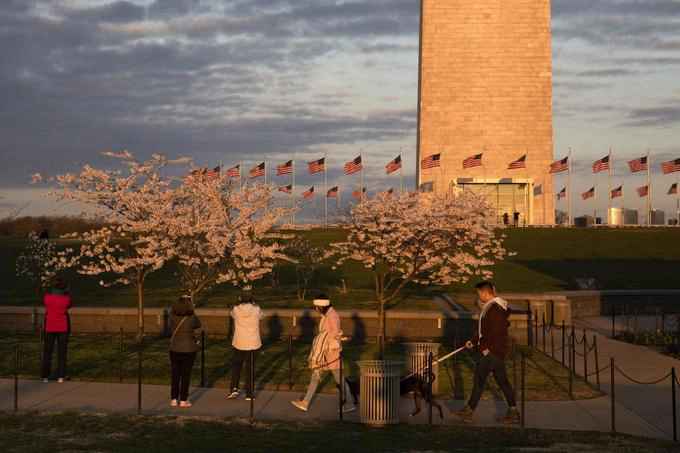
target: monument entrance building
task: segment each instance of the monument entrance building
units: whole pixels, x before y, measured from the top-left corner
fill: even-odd
[[[439,153],[439,166],[418,167],[417,180],[419,187],[445,193],[472,191],[482,194],[496,208],[499,218],[507,212],[511,220],[514,212],[519,212],[520,224],[554,224],[553,181],[549,169],[553,154],[550,0],[422,0],[420,49],[417,162]]]

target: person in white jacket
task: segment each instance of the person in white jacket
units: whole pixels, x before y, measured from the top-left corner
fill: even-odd
[[[250,372],[251,366],[251,351],[254,351],[252,355],[253,361],[255,360],[256,352],[262,346],[260,335],[259,323],[264,317],[263,310],[253,302],[252,294],[249,292],[243,292],[239,299],[239,303],[230,311],[230,315],[233,319],[235,324],[232,345],[234,349],[234,355],[230,390],[227,395],[227,399],[234,399],[238,397],[240,393],[238,388],[240,380],[241,369],[244,362],[246,363],[246,400],[254,399],[252,377]]]

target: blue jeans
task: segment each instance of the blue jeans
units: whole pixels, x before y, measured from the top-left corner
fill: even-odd
[[[516,400],[515,393],[508,379],[504,359],[491,352],[486,356],[479,352],[473,382],[473,388],[468,403],[469,408],[475,409],[481,397],[488,375],[491,373],[504,394],[509,407],[516,407]]]

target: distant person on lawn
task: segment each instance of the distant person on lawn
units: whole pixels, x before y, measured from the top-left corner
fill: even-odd
[[[171,407],[191,407],[188,397],[191,371],[197,354],[197,345],[195,337],[195,330],[201,327],[200,319],[194,314],[194,307],[189,296],[181,296],[174,304],[169,314],[169,320],[171,336],[170,342],[171,380]]]
[[[55,341],[57,342],[58,354],[57,382],[63,383],[65,379],[67,356],[67,348],[71,330],[70,320],[68,310],[73,305],[69,293],[69,286],[67,281],[61,277],[57,277],[54,282],[53,287],[49,294],[45,294],[43,300],[46,311],[44,329],[44,352],[42,370],[42,383],[48,383],[51,371],[51,360]]]
[[[252,350],[253,366],[256,354],[262,345],[260,335],[259,323],[264,317],[264,312],[260,307],[253,303],[253,298],[250,292],[244,290],[239,299],[240,303],[230,311],[230,315],[234,320],[235,326],[232,344],[234,351],[233,365],[230,390],[227,396],[228,399],[236,399],[239,395],[239,388],[240,376],[243,363],[246,362],[246,401],[251,400],[254,396],[251,372],[251,352]]]
[[[292,400],[291,404],[302,411],[307,412],[321,379],[321,371],[326,370],[331,372],[339,388],[344,387],[345,403],[342,410],[348,412],[357,409],[353,404],[349,403],[351,394],[348,384],[340,374],[340,354],[342,350],[341,338],[342,334],[339,316],[325,294],[317,295],[313,302],[315,308],[322,316],[319,326],[319,331],[313,341],[312,348],[308,360],[309,366],[312,370],[312,374],[307,392],[302,400]]]
[[[482,394],[487,377],[491,372],[503,392],[509,407],[505,416],[497,421],[508,424],[519,423],[519,414],[517,410],[515,393],[507,377],[505,363],[508,339],[509,314],[506,301],[496,296],[495,286],[486,280],[475,285],[480,311],[477,333],[468,340],[465,345],[469,349],[477,347],[477,362],[473,380],[473,389],[467,404],[462,410],[451,412],[455,417],[464,422],[468,423],[472,422],[473,415]]]

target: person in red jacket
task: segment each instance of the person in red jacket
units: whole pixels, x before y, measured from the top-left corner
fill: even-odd
[[[46,311],[45,319],[44,350],[42,373],[42,383],[48,383],[51,370],[51,360],[55,341],[57,342],[58,350],[58,359],[57,382],[63,383],[65,379],[67,352],[67,347],[71,329],[68,311],[72,304],[67,280],[58,277],[55,280],[53,288],[49,294],[45,294],[43,299]]]
[[[467,341],[465,346],[469,349],[477,347],[478,357],[473,380],[473,388],[467,404],[462,410],[451,412],[455,417],[464,422],[470,423],[483,391],[486,380],[491,372],[503,392],[509,408],[506,414],[499,422],[506,423],[519,423],[519,414],[517,410],[515,393],[508,379],[505,364],[505,357],[507,352],[509,317],[507,302],[496,295],[496,290],[494,285],[486,280],[476,285],[477,298],[481,311],[479,318],[477,332]]]

